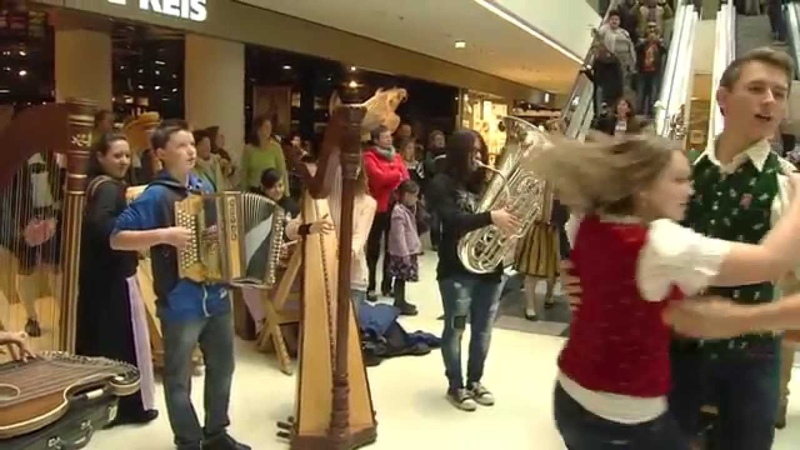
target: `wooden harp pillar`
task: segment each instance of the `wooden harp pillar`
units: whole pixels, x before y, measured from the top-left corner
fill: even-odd
[[[310,235],[303,239],[303,264],[302,325],[298,366],[295,416],[278,423],[278,436],[289,439],[291,450],[352,450],[376,442],[377,425],[362,351],[358,326],[354,313],[350,289],[350,273],[355,186],[361,165],[360,130],[366,110],[361,106],[342,106],[335,110],[328,125],[317,171],[312,177],[307,176],[303,210],[304,221],[321,220],[330,210],[327,202],[340,200],[341,219],[338,235]],[[340,199],[330,198],[331,186],[340,166],[343,180]],[[341,165],[337,164],[333,158],[339,158]]]
[[[333,404],[331,416],[330,437],[334,449],[341,450],[362,446],[353,442],[355,437],[351,433],[349,418],[350,414],[348,360],[348,341],[350,329],[352,305],[351,280],[353,210],[356,184],[361,166],[361,124],[367,111],[362,107],[343,106],[345,110],[346,127],[340,151],[342,178],[341,213],[338,272],[336,322],[336,347],[333,376]],[[376,431],[374,427],[369,434],[376,437]]]
[[[68,149],[57,149],[66,153],[66,180],[62,208],[62,256],[62,279],[60,297],[62,306],[60,318],[60,350],[73,353],[75,349],[78,284],[78,276],[80,264],[80,242],[90,153],[91,141],[91,134],[96,106],[94,102],[82,99],[66,99],[68,114],[69,144]]]

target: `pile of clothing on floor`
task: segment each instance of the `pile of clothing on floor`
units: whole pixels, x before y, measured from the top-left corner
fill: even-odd
[[[377,303],[369,303],[365,302],[360,305],[358,309],[362,348],[366,366],[376,366],[386,359],[393,357],[410,355],[415,356],[425,355],[441,345],[441,341],[439,337],[430,333],[419,331],[408,333],[397,320],[400,315],[400,311],[392,305]]]

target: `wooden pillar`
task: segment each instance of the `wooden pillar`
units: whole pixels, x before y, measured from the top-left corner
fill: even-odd
[[[61,350],[72,353],[75,349],[78,284],[78,276],[80,264],[80,242],[91,141],[91,133],[96,105],[93,101],[79,99],[67,99],[69,136],[69,148],[66,149],[67,171],[62,209],[62,280],[60,297],[62,304],[60,319],[60,344]]]

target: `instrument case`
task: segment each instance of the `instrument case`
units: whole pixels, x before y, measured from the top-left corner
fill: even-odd
[[[68,412],[56,422],[37,431],[8,440],[0,440],[0,449],[5,450],[71,450],[82,449],[88,445],[95,431],[102,429],[115,419],[117,414],[118,397],[109,393],[104,393],[98,396],[81,395],[70,401]]]

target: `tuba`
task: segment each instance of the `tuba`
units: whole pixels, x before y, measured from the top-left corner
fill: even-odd
[[[506,142],[498,159],[497,168],[490,167],[477,160],[476,163],[493,174],[475,212],[479,213],[506,208],[521,221],[522,226],[518,234],[507,235],[493,225],[469,232],[460,239],[457,250],[459,258],[468,271],[479,274],[491,272],[514,255],[517,240],[524,235],[533,223],[541,217],[545,208],[545,182],[537,177],[522,163],[550,144],[545,134],[535,126],[521,119],[507,116],[501,120],[506,132]]]

